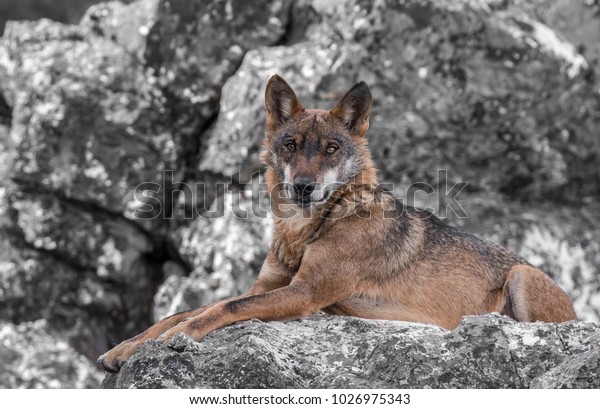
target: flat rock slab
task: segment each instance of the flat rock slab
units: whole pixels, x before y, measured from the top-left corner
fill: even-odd
[[[181,333],[164,346],[152,341],[145,343],[117,374],[106,374],[102,388],[500,388],[559,387],[600,388],[600,325],[583,322],[571,322],[559,324],[533,323],[520,323],[496,314],[466,317],[454,331],[447,331],[434,326],[393,321],[369,320],[350,317],[338,317],[321,314],[300,321],[264,323],[254,320],[215,331],[199,343]]]

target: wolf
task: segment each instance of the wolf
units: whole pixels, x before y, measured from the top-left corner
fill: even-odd
[[[406,205],[380,186],[366,138],[372,105],[371,91],[365,82],[356,83],[332,110],[304,109],[291,87],[276,74],[268,82],[264,96],[267,111],[266,132],[261,159],[266,168],[265,179],[270,194],[274,226],[271,246],[256,281],[247,293],[194,310],[178,313],[160,321],[141,334],[123,342],[100,357],[98,362],[107,371],[118,371],[123,364],[145,340],[154,339],[165,342],[178,333],[184,333],[198,341],[214,330],[233,323],[254,318],[261,320],[287,320],[309,316],[321,310],[331,314],[426,323],[453,330],[464,316],[499,312],[519,321],[559,322],[577,319],[570,298],[553,280],[519,256],[493,243],[487,242],[448,225],[429,212]]]

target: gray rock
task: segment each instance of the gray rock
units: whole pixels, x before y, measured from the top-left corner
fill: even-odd
[[[160,0],[139,0],[127,5],[120,1],[101,2],[90,7],[81,20],[81,26],[89,30],[94,34],[109,39],[125,49],[140,61],[144,61],[144,56],[146,52],[148,43],[147,38],[150,29],[157,19],[157,13]]]
[[[274,44],[285,34],[291,0],[248,2],[241,0],[230,1],[220,0],[203,1],[199,0],[140,0],[126,6],[117,2],[104,3],[91,8],[81,22],[95,33],[113,40],[134,55],[148,67],[156,82],[163,90],[174,116],[171,120],[186,130],[176,146],[184,153],[198,148],[195,132],[207,125],[218,110],[221,88],[226,80],[234,73],[245,53],[252,48]]]
[[[349,317],[336,317],[320,314],[300,321],[263,323],[256,320],[235,325],[213,332],[198,344],[183,334],[178,335],[166,346],[150,341],[144,344],[124,366],[118,374],[107,374],[103,383],[104,388],[522,388],[555,386],[544,379],[555,379],[558,367],[571,368],[561,373],[560,386],[598,387],[600,376],[597,360],[599,351],[600,327],[592,323],[574,322],[559,324],[534,323],[530,324],[518,323],[496,314],[468,317],[452,332],[428,325],[391,321],[367,320]]]
[[[65,23],[77,23],[90,5],[98,2],[100,0],[71,0],[61,3],[60,8],[51,0],[3,0],[0,5],[0,36],[2,35],[6,21],[11,20],[34,20],[42,18],[47,18]],[[124,2],[129,2],[132,0],[120,0]]]
[[[17,325],[0,321],[0,368],[2,372],[0,379],[0,388],[97,388],[101,381],[101,373],[88,359],[79,354],[70,346],[66,340],[48,333],[47,323],[41,320]]]
[[[569,0],[559,0],[549,3],[544,0],[516,0],[514,3],[515,7],[522,8],[545,24],[552,28],[576,47],[589,62],[596,61],[600,58],[600,33],[597,29],[600,18],[598,11],[600,11],[600,4],[596,0],[577,2],[573,2]],[[598,68],[597,64],[592,64],[592,68],[598,73]]]
[[[598,374],[600,370],[600,351],[596,349],[581,354],[565,361],[546,373],[533,380],[530,385],[531,388],[548,388],[546,389],[571,388],[581,389],[586,388],[592,388],[596,389],[600,387],[600,378]]]
[[[165,99],[139,64],[123,49],[100,37],[89,36],[79,26],[67,26],[45,20],[37,22],[9,22],[4,37],[7,59],[0,62],[9,75],[0,88],[12,109],[12,128],[7,142],[11,163],[10,178],[16,182],[18,190],[33,189],[50,192],[78,202],[127,217],[150,229],[159,227],[159,220],[141,221],[133,216],[140,205],[135,196],[136,187],[143,183],[159,183],[162,179],[161,170],[175,168],[174,129],[166,124]]]
[[[131,266],[132,272],[139,275],[122,275],[120,269],[115,270],[107,256],[106,276],[97,275],[99,270],[77,264],[50,251],[33,249],[18,238],[19,234],[15,229],[4,227],[0,216],[0,230],[4,233],[0,240],[0,302],[2,309],[0,316],[2,320],[22,323],[41,319],[45,319],[49,327],[79,352],[92,359],[104,352],[111,341],[133,336],[151,323],[149,307],[154,288],[152,275],[148,274],[152,266],[141,264],[141,259]],[[119,251],[112,247],[106,255],[120,256]]]
[[[190,266],[194,266],[189,276],[170,275],[159,288],[154,299],[154,316],[156,320],[160,319],[179,311],[197,308],[222,299],[240,294],[248,290],[256,278],[269,248],[272,222],[266,211],[268,204],[265,200],[254,202],[242,192],[233,191],[226,194],[216,201],[211,210],[216,213],[222,208],[223,216],[216,218],[199,217],[187,226],[180,229],[173,235],[173,242],[178,244],[178,251]],[[257,205],[262,206],[262,213],[258,211]]]

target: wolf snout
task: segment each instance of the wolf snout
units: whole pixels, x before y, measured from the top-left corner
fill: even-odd
[[[312,194],[316,187],[316,182],[315,178],[308,176],[299,176],[293,179],[293,187],[296,195],[299,197],[309,198],[311,194]]]

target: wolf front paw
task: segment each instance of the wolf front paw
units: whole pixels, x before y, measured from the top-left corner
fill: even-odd
[[[139,343],[124,341],[98,358],[97,363],[100,366],[106,371],[115,373],[119,371],[123,365],[132,354],[137,350]]]

